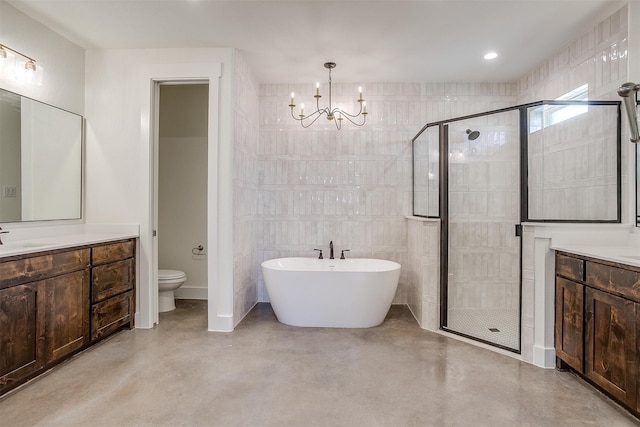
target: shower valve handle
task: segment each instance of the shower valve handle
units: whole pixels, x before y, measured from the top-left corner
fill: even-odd
[[[318,259],[323,259],[322,249],[314,249],[314,251],[319,251],[319,255]]]

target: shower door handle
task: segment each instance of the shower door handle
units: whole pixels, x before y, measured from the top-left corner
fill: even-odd
[[[515,224],[515,236],[517,237],[521,237],[522,235],[522,225],[520,224]]]

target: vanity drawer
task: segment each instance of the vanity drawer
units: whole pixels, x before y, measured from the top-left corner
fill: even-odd
[[[93,305],[91,309],[91,340],[93,341],[109,335],[126,325],[133,328],[133,321],[132,317],[134,312],[133,292],[131,291]]]
[[[95,265],[108,263],[124,259],[131,258],[134,256],[135,248],[134,240],[128,240],[130,241],[118,242],[95,247],[92,250],[92,264]]]
[[[3,288],[19,284],[30,282],[89,268],[90,256],[90,248],[81,249],[49,253],[15,260],[0,262],[0,288]]]
[[[91,290],[91,302],[96,303],[111,297],[133,289],[134,279],[134,259],[128,259],[95,267],[92,269]]]
[[[618,266],[612,266],[588,261],[586,265],[586,285],[614,294],[624,296],[637,302],[640,302],[640,272],[625,269]]]
[[[556,256],[556,274],[577,281],[584,281],[584,270],[585,270],[584,266],[585,262],[584,260],[568,256],[558,253]]]

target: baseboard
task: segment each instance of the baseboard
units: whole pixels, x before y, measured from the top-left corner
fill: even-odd
[[[233,316],[220,316],[210,315],[208,325],[208,331],[215,332],[232,332],[234,328],[233,327]]]
[[[187,299],[204,300],[208,300],[208,289],[200,287],[191,287],[183,286],[174,291],[176,299]]]
[[[544,368],[555,368],[555,364],[556,360],[555,348],[547,348],[539,346],[534,345],[533,350],[533,365]]]

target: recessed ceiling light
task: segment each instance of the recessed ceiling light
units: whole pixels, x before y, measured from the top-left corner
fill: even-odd
[[[495,52],[490,52],[484,55],[484,59],[489,60],[491,60],[497,58],[498,54]]]

